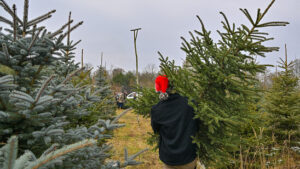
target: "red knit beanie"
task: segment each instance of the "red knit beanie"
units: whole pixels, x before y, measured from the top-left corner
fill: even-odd
[[[156,78],[155,83],[155,87],[157,92],[158,92],[166,93],[167,87],[168,89],[168,84],[169,82],[167,77],[165,76],[167,75],[160,75]]]

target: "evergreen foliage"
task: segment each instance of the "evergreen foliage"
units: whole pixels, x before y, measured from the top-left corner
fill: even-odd
[[[23,21],[16,14],[16,9],[15,4],[12,9],[4,0],[0,0],[0,6],[14,19],[10,20],[0,16],[0,22],[5,23],[9,27],[4,29],[0,27],[0,64],[14,73],[4,72],[0,75],[0,142],[5,142],[13,135],[18,135],[19,151],[26,154],[26,159],[19,157],[23,160],[31,161],[27,156],[26,150],[30,150],[38,156],[43,156],[44,151],[50,147],[53,143],[58,143],[62,146],[69,147],[67,151],[71,149],[68,145],[78,142],[88,139],[95,139],[99,142],[95,145],[83,148],[73,153],[69,153],[66,157],[63,162],[50,168],[120,168],[121,165],[125,166],[139,164],[131,158],[123,163],[116,161],[105,163],[110,147],[100,141],[111,136],[107,132],[123,126],[112,118],[100,119],[86,127],[77,122],[84,117],[91,114],[92,107],[100,101],[104,100],[103,96],[99,96],[105,91],[110,91],[106,86],[93,86],[90,81],[85,81],[89,75],[84,67],[80,69],[74,61],[74,53],[72,52],[80,41],[74,43],[68,40],[66,46],[63,41],[67,36],[69,40],[70,33],[84,22],[80,22],[71,27],[72,20],[70,20],[60,28],[53,32],[48,31],[44,26],[37,26],[43,21],[51,17],[55,10],[49,12],[32,20],[28,20],[28,14],[29,0],[24,0],[24,8]],[[75,77],[80,77],[82,74],[86,76],[77,82]],[[79,146],[85,145],[82,141]],[[113,109],[108,112],[113,112]],[[64,30],[69,27],[67,31]]]
[[[159,94],[155,92],[155,89],[153,88],[137,88],[136,90],[137,92],[142,94],[142,96],[136,97],[138,98],[134,100],[134,99],[129,101],[129,106],[133,108],[135,113],[142,115],[144,116],[142,117],[148,117],[149,119],[150,115],[151,109],[153,105],[157,104],[159,101]]]
[[[105,68],[101,66],[100,66],[96,72],[95,76],[94,77],[94,82],[95,86],[99,86],[103,87],[102,90],[99,91],[99,93],[102,99],[106,98],[109,97],[107,98],[112,98],[113,96],[113,92],[110,87],[110,85],[108,81],[108,74]],[[113,103],[109,103],[107,104],[111,104]]]
[[[223,27],[223,31],[217,31],[221,38],[216,43],[211,37],[211,32],[206,29],[201,19],[197,16],[201,24],[201,31],[195,30],[194,33],[190,32],[191,39],[187,40],[183,37],[182,49],[186,54],[185,66],[181,67],[175,65],[174,61],[170,61],[167,57],[163,57],[159,52],[161,62],[161,66],[162,71],[174,85],[174,89],[180,94],[189,98],[189,103],[194,109],[196,114],[195,117],[201,121],[200,125],[200,130],[194,140],[198,147],[198,157],[207,167],[224,168],[228,167],[235,168],[243,167],[239,154],[243,154],[241,148],[248,148],[261,143],[263,139],[258,140],[257,128],[258,130],[258,113],[255,109],[260,96],[256,75],[264,71],[268,65],[262,65],[257,63],[255,58],[258,56],[265,57],[266,53],[278,51],[278,47],[268,47],[263,44],[273,39],[268,37],[268,33],[261,31],[261,28],[280,26],[285,26],[289,23],[279,21],[263,22],[263,19],[268,12],[275,0],[273,0],[263,12],[258,8],[255,20],[250,14],[247,9],[240,9],[250,22],[250,26],[242,24],[239,27],[234,24],[230,24],[225,14],[221,12],[221,15],[225,18],[222,22]],[[136,112],[150,113],[150,107],[146,108],[142,108],[141,103],[137,100],[138,105],[135,104]],[[148,100],[148,104],[151,97],[147,98],[143,95],[142,99]]]
[[[300,104],[299,106],[300,101],[300,97],[299,93],[298,84],[299,78],[293,73],[294,62],[289,63],[285,60],[280,59],[280,63],[279,67],[285,70],[280,72],[272,79],[273,83],[271,89],[267,92],[266,97],[266,103],[265,108],[269,115],[270,128],[269,128],[273,135],[275,140],[282,145],[284,141],[289,142],[290,146],[294,145],[295,146],[299,146],[300,136]]]
[[[24,154],[17,158],[18,144],[18,140],[16,136],[12,136],[9,140],[7,144],[0,149],[0,165],[1,169],[27,169],[50,168],[54,168],[57,164],[62,163],[64,156],[65,155],[83,148],[86,147],[91,146],[96,144],[96,140],[84,140],[80,142],[69,145],[59,149],[57,149],[58,145],[56,144],[53,145],[48,149],[38,158],[30,151],[27,150]]]
[[[94,82],[96,86],[101,86],[101,90],[99,92],[102,102],[101,102],[103,110],[99,112],[104,112],[104,116],[111,115],[113,115],[116,109],[115,104],[116,106],[113,90],[112,92],[111,87],[108,80],[108,75],[107,71],[104,67],[100,66],[94,77],[95,82]]]
[[[18,140],[16,136],[12,136],[8,141],[8,143],[0,149],[0,165],[1,169],[33,169],[44,168],[42,169],[51,168],[58,168],[61,164],[66,156],[70,156],[73,153],[87,147],[97,144],[97,141],[93,139],[88,140],[84,140],[70,145],[65,146],[61,148],[57,149],[59,145],[58,144],[54,144],[49,148],[38,158],[30,151],[28,150],[22,155],[17,159],[18,149]],[[124,149],[125,152],[124,155],[125,162],[121,163],[118,161],[111,161],[104,166],[103,164],[100,169],[117,169],[125,167],[131,165],[137,165],[142,163],[135,161],[135,157],[148,150],[146,149],[141,151],[133,155],[129,156],[128,155],[127,149]],[[81,166],[77,166],[76,168],[81,168]]]
[[[108,75],[106,70],[105,67],[100,66],[96,72],[94,78],[95,83],[94,81],[94,83],[99,86],[109,86],[108,81],[107,75]],[[100,94],[103,95],[104,97],[108,95],[113,91],[108,90],[110,91],[105,91],[107,92]]]
[[[108,82],[107,72],[104,67],[99,67],[99,68],[95,73],[95,74],[92,79],[89,75],[87,78],[91,78],[90,79],[92,86],[91,90],[93,91],[97,91],[97,96],[100,97],[100,100],[89,107],[88,110],[90,114],[79,119],[78,123],[87,126],[89,126],[95,123],[96,123],[98,118],[106,119],[110,119],[114,117],[115,116],[116,108],[115,104],[116,105],[114,96],[109,83]]]
[[[134,88],[136,84],[135,85],[136,76],[132,73],[134,72],[127,71],[129,72],[123,73],[123,72],[122,68],[121,71],[116,71],[116,73],[113,73],[113,76],[112,81],[113,85],[116,85],[122,88],[122,90],[130,91]]]

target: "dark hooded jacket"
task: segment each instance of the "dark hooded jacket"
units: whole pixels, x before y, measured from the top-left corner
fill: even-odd
[[[170,165],[183,165],[193,161],[196,157],[196,145],[192,143],[192,136],[196,136],[195,135],[198,129],[197,126],[197,121],[193,119],[194,115],[194,111],[192,107],[188,105],[188,99],[177,94],[170,94],[169,99],[160,102],[152,107],[151,112],[151,122],[152,128],[155,133],[159,133],[160,137],[159,144],[159,157],[165,164]]]

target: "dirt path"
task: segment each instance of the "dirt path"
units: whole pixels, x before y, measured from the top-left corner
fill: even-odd
[[[148,132],[153,132],[150,123],[150,119],[146,119],[140,116],[139,115],[139,119],[140,123],[138,125],[137,119],[137,115],[132,112],[129,112],[120,119],[118,123],[125,123],[126,125],[125,127],[115,130],[113,139],[109,142],[113,144],[113,152],[114,156],[111,158],[116,159],[123,161],[124,159],[124,150],[125,146],[128,150],[128,153],[131,155],[137,152],[146,148],[149,148],[149,150],[140,155],[136,160],[144,162],[143,164],[137,166],[127,167],[129,169],[161,169],[163,165],[158,156],[158,151],[155,152],[151,150],[152,148],[147,143]],[[118,114],[122,112],[122,110],[118,110],[117,113]]]

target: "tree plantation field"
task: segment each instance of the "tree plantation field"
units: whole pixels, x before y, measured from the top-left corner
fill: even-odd
[[[269,46],[274,38],[269,34],[269,30],[283,29],[291,23],[273,18],[272,9],[276,0],[269,0],[268,5],[257,9],[255,13],[249,11],[245,8],[240,8],[240,17],[244,17],[247,22],[242,24],[229,21],[225,13],[219,12],[222,18],[220,30],[209,30],[199,15],[195,19],[200,25],[199,29],[189,32],[189,37],[181,37],[181,48],[184,53],[183,64],[178,64],[172,56],[158,52],[160,64],[158,70],[152,62],[140,73],[136,63],[136,71],[126,71],[122,68],[113,68],[109,70],[103,62],[98,66],[93,67],[89,64],[84,64],[84,50],[76,54],[76,49],[82,41],[73,37],[74,30],[88,32],[89,28],[80,29],[84,21],[78,21],[70,11],[64,23],[54,29],[45,21],[51,19],[57,10],[45,11],[43,15],[31,16],[30,4],[35,1],[24,0],[24,5],[19,7],[6,0],[0,0],[0,169],[121,169],[125,168],[140,169],[162,169],[165,165],[159,158],[159,151],[154,149],[164,137],[160,137],[161,130],[154,133],[151,124],[151,108],[171,95],[184,96],[185,104],[190,111],[190,118],[196,121],[193,128],[185,131],[196,131],[195,135],[192,139],[195,146],[199,168],[220,169],[300,169],[300,60],[288,55],[288,45],[282,46],[285,51],[279,59],[276,65],[261,64],[257,60],[279,50],[279,46]],[[158,75],[168,79],[168,87],[165,92],[154,90],[155,80]],[[138,60],[136,41],[139,28],[133,30],[136,61]],[[219,39],[212,38],[212,31],[218,35]],[[77,55],[81,55],[81,62],[75,61]],[[127,94],[133,97],[126,98]]]

